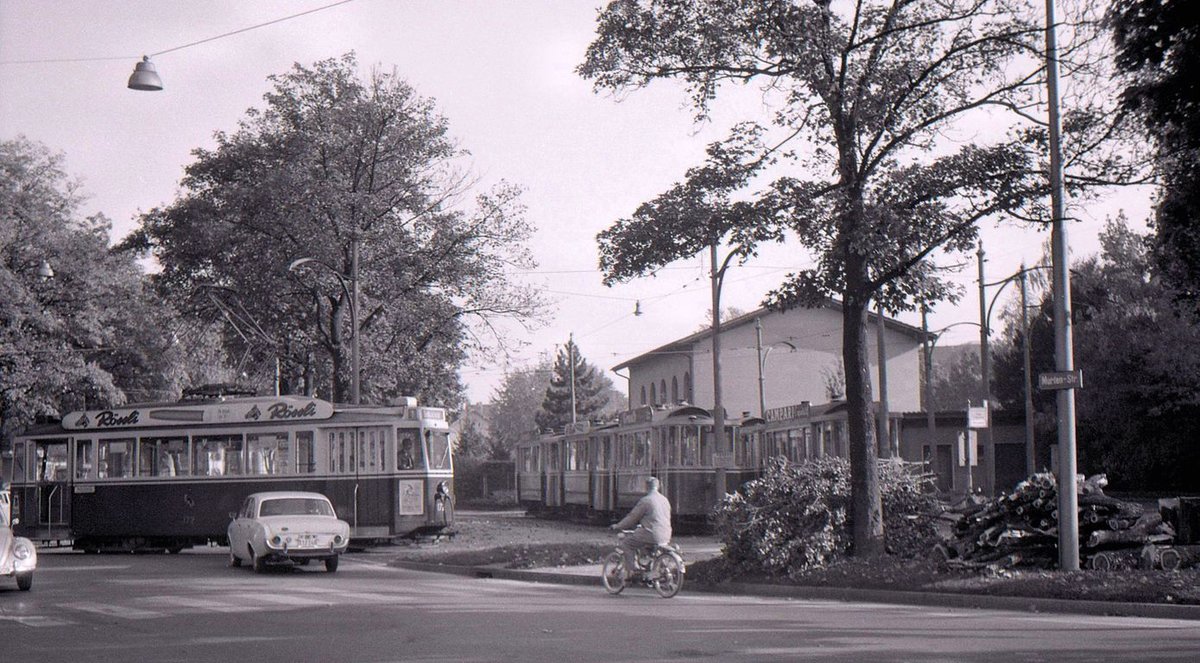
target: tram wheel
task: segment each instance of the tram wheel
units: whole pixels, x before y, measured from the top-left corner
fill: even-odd
[[[337,571],[339,564],[339,557],[337,556],[326,558],[324,562],[325,568],[328,573],[333,573]]]
[[[602,582],[607,592],[615,595],[620,593],[626,587],[626,579],[624,554],[614,551],[605,558],[602,568]]]

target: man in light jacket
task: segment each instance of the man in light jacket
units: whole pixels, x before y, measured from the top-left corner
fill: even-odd
[[[637,569],[636,558],[636,550],[643,548],[651,548],[656,545],[664,545],[670,542],[672,533],[671,524],[671,507],[668,499],[659,492],[659,479],[651,476],[646,479],[646,494],[641,497],[629,514],[619,522],[611,525],[611,529],[620,530],[641,526],[625,538],[618,546],[623,552],[625,558],[626,578],[632,577]]]

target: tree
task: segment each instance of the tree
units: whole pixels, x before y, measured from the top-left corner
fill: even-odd
[[[829,3],[760,2],[748,0],[695,3],[682,0],[616,0],[600,13],[598,33],[578,71],[601,89],[617,91],[642,87],[657,79],[682,79],[701,118],[723,82],[761,81],[767,91],[777,91],[776,138],[758,124],[738,124],[727,141],[711,145],[705,166],[690,169],[684,180],[600,236],[605,282],[640,275],[666,262],[697,252],[703,237],[734,236],[743,255],[786,231],[817,258],[816,267],[793,274],[768,299],[778,308],[822,305],[828,296],[840,296],[843,313],[843,343],[853,495],[854,551],[867,556],[883,550],[883,525],[873,437],[866,322],[873,300],[890,313],[957,296],[928,261],[937,252],[958,253],[974,247],[978,221],[1004,211],[1037,220],[1047,216],[1035,200],[1044,190],[1031,154],[1038,132],[976,144],[969,143],[952,152],[933,151],[939,134],[968,114],[988,107],[1028,108],[1038,69],[1020,58],[1039,52],[1040,27],[1030,14],[1007,0],[966,0]],[[790,164],[794,174],[776,178],[758,195],[736,200],[754,180]],[[696,230],[677,239],[675,229],[690,225],[719,230]]]
[[[1200,88],[1194,81],[1196,68],[1200,66],[1200,27],[1194,3],[1187,0],[1114,0],[1110,8],[1109,21],[1117,51],[1116,64],[1125,84],[1121,99],[1124,108],[1141,119],[1146,134],[1157,146],[1157,164],[1162,186],[1154,221],[1154,249],[1159,269],[1174,287],[1178,297],[1193,309],[1200,310],[1200,234],[1194,221],[1200,214]]]
[[[935,412],[942,411],[964,411],[969,401],[974,404],[980,404],[986,397],[982,388],[979,345],[962,346],[962,351],[947,353],[940,347],[937,354],[952,355],[943,360],[935,359],[933,379],[933,399],[930,409]]]
[[[201,286],[215,286],[225,291],[224,312],[244,310],[254,334],[230,330],[225,341],[233,356],[251,354],[259,365],[280,361],[286,389],[311,391],[328,383],[333,400],[346,400],[352,338],[361,345],[363,394],[367,401],[384,402],[404,394],[452,406],[461,397],[457,369],[469,351],[505,344],[494,323],[509,316],[523,322],[540,314],[541,301],[532,290],[507,281],[506,272],[534,264],[522,244],[531,234],[516,187],[503,183],[467,201],[473,182],[455,167],[463,152],[449,136],[447,121],[396,74],[375,70],[360,79],[353,53],[268,78],[273,85],[262,109],[251,109],[233,134],[217,132],[215,149],[198,149],[183,181],[184,194],[167,208],[151,210],[128,245],[151,251],[163,267],[155,283],[175,300],[195,302],[198,317],[213,300],[194,296]],[[357,329],[352,328],[354,276],[358,274]]]
[[[1101,236],[1102,253],[1077,261],[1072,270],[1072,307],[1076,336],[1075,359],[1085,376],[1085,387],[1076,392],[1078,431],[1081,470],[1088,474],[1107,473],[1113,486],[1126,489],[1195,491],[1200,488],[1193,469],[1200,464],[1200,448],[1194,443],[1200,433],[1200,396],[1194,386],[1200,382],[1200,358],[1179,349],[1200,345],[1200,326],[1173,306],[1173,291],[1156,272],[1152,240],[1132,232],[1120,217],[1109,223]],[[996,359],[996,389],[1005,407],[1023,408],[1023,372],[1019,329],[1010,325]],[[1051,295],[1046,292],[1030,324],[1033,373],[1054,370]],[[1035,391],[1034,402],[1039,420],[1053,424],[1055,403],[1054,396]]]
[[[582,356],[572,337],[558,352],[553,366],[551,378],[535,420],[541,430],[557,430],[574,421],[586,421],[605,409],[608,404],[608,393],[612,388],[611,380],[599,372]]]
[[[493,395],[491,401],[492,408],[489,423],[490,456],[495,459],[510,459],[517,442],[535,437],[538,431],[536,417],[550,381],[551,365],[546,361],[531,369],[518,370],[507,374],[503,382]]]
[[[189,370],[188,361],[196,347],[174,334],[180,329],[174,311],[145,287],[144,278],[133,256],[109,248],[110,223],[101,214],[85,218],[79,212],[84,200],[79,185],[66,175],[63,155],[51,153],[45,146],[21,138],[0,143],[0,289],[0,435],[5,436],[43,416],[59,416],[71,409],[110,406],[134,399],[175,399]]]
[[[479,430],[474,421],[467,420],[459,433],[458,444],[454,452],[457,457],[479,459],[484,459],[490,455],[491,445],[485,433]]]
[[[742,309],[737,307],[729,306],[724,309],[720,319],[722,322],[737,318],[747,313]],[[713,315],[711,307],[705,313],[705,322],[697,329],[697,333],[711,330],[713,326]]]

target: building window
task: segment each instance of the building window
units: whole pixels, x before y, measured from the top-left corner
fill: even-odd
[[[672,380],[671,389],[671,397],[673,403],[678,403],[680,399],[679,400],[678,378],[673,376]]]
[[[655,384],[651,382],[650,389],[650,398],[651,404],[656,405],[658,404],[657,390]]]
[[[685,372],[684,377],[684,399],[690,403],[695,403],[695,399],[692,390],[692,383],[690,373]]]
[[[646,389],[643,384],[640,391],[640,405],[647,405],[647,398]]]
[[[663,404],[667,402],[667,388],[665,378],[660,383],[660,392]]]

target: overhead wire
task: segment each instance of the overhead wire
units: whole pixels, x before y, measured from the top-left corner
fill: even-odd
[[[353,2],[355,0],[339,0],[339,1],[283,17],[184,44],[147,54],[147,58],[173,52],[201,44],[264,27]],[[56,58],[0,61],[0,65],[9,64],[35,64],[84,62],[126,60],[141,57],[138,55],[124,55],[120,56],[109,56],[78,58]]]

